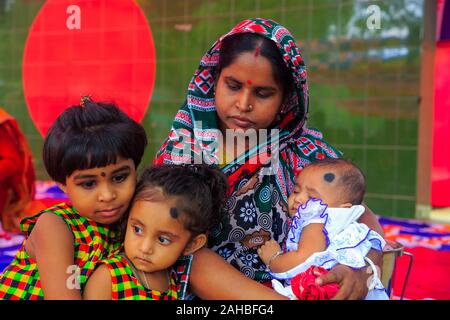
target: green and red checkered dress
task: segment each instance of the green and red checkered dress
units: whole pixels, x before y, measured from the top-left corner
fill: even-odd
[[[163,292],[155,290],[149,290],[144,287],[133,273],[133,270],[128,261],[123,255],[119,255],[101,262],[109,268],[112,282],[112,300],[182,300],[185,298],[187,286],[192,260],[192,256],[181,257],[169,271],[169,287],[167,291]]]
[[[65,203],[61,203],[40,212],[34,216],[23,219],[21,223],[21,230],[29,235],[41,214],[48,212],[53,213],[62,218],[69,228],[73,235],[74,239],[74,265],[79,267],[80,275],[79,279],[81,290],[83,289],[88,277],[89,277],[95,268],[96,264],[101,260],[118,253],[121,248],[121,243],[112,239],[117,239],[118,233],[118,229],[112,228],[108,225],[102,225],[81,216],[77,213],[73,207]],[[23,299],[30,300],[35,300],[44,299],[43,291],[41,287],[40,278],[36,261],[31,258],[25,250],[26,240],[25,240],[22,247],[17,253],[14,259],[11,263],[0,276],[0,299],[13,300]]]

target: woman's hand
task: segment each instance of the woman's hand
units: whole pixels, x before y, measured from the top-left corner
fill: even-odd
[[[366,272],[367,268],[355,270],[350,267],[343,265],[337,265],[326,274],[316,279],[316,284],[323,285],[331,283],[337,283],[340,285],[340,289],[337,294],[333,298],[333,300],[357,300],[364,299],[368,292],[368,280],[371,274]]]
[[[344,265],[337,265],[326,274],[316,279],[316,283],[320,285],[331,283],[337,283],[340,285],[340,289],[333,299],[340,300],[349,300],[364,299],[368,292],[370,277],[373,276],[372,270],[367,268],[356,269],[356,270]],[[382,252],[373,249],[368,252],[367,256],[377,267],[381,271],[378,267],[382,265]]]

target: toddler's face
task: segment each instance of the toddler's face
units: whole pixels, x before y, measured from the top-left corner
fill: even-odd
[[[71,203],[80,215],[99,223],[106,224],[112,224],[120,219],[127,209],[134,192],[136,184],[136,172],[134,163],[132,159],[125,159],[118,157],[116,163],[103,167],[74,171],[70,176],[66,178],[66,185],[59,185],[67,194]]]
[[[175,201],[167,200],[155,202],[141,200],[137,200],[132,206],[129,217],[127,227],[124,246],[126,255],[130,259],[137,269],[146,272],[152,272],[164,270],[173,265],[176,261],[183,253],[191,238],[191,233],[184,226],[180,219],[172,216],[170,212],[171,208],[175,207]]]
[[[305,205],[307,201],[311,198],[321,199],[323,203],[327,204],[330,207],[348,207],[349,203],[343,203],[337,181],[339,177],[337,172],[333,168],[321,167],[305,167],[297,177],[293,193],[288,197],[289,213],[292,217],[297,212],[299,205]]]

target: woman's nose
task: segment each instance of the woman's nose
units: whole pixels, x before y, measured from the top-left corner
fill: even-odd
[[[238,98],[237,104],[237,108],[242,112],[246,112],[251,111],[251,107],[248,107],[251,105],[250,100],[250,93],[248,89],[244,88],[243,88]]]

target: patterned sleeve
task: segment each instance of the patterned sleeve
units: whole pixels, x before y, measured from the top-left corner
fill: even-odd
[[[298,175],[305,166],[317,160],[328,158],[340,158],[343,154],[340,150],[336,149],[323,139],[323,134],[318,130],[310,128],[304,128],[299,138],[297,138],[290,143],[290,147],[282,151],[282,159],[289,163],[289,167],[294,169],[293,170],[291,179]]]
[[[303,228],[310,224],[315,223],[324,223],[324,233],[326,237],[326,242],[328,246],[329,241],[325,227],[328,217],[326,213],[327,205],[323,204],[320,199],[309,199],[305,205],[306,206],[300,205],[297,213],[293,217],[291,226],[288,235],[286,242],[286,251],[296,251],[298,248],[298,244],[300,240]]]
[[[192,263],[193,255],[183,256],[178,259],[172,267],[172,272],[174,272],[176,281],[177,288],[178,300],[184,300],[189,299],[188,290],[188,285],[189,279]]]
[[[307,201],[305,205],[300,205],[297,213],[295,217],[298,217],[298,224],[301,229],[312,223],[321,223],[325,224],[327,220],[328,216],[326,212],[328,205],[322,203],[322,200],[312,198]]]
[[[325,141],[321,132],[315,129],[305,128],[302,133],[300,138],[296,140],[297,151],[297,155],[305,165],[313,162],[317,160],[328,158],[338,158],[342,157],[343,153],[339,150],[335,148]]]

